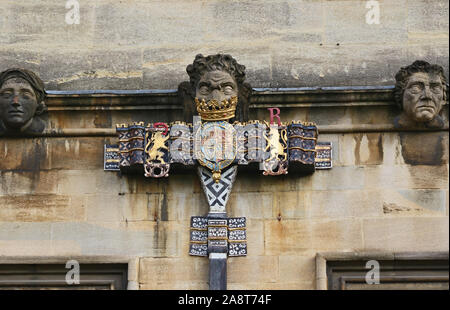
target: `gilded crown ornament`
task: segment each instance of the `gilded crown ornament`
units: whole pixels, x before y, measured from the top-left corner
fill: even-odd
[[[235,113],[238,101],[237,96],[233,96],[228,100],[224,100],[220,101],[214,100],[205,101],[204,99],[200,100],[197,98],[195,98],[196,108],[198,113],[203,121],[216,121],[227,120],[235,117]]]

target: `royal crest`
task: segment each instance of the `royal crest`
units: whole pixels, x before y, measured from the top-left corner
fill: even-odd
[[[117,125],[119,142],[118,146],[109,145],[105,150],[105,166],[111,170],[118,165],[121,172],[144,172],[145,177],[158,178],[167,176],[171,166],[177,171],[196,168],[210,209],[206,216],[192,216],[191,222],[189,254],[195,256],[207,256],[210,260],[210,289],[226,289],[226,261],[228,256],[247,256],[247,244],[246,217],[228,218],[226,207],[239,169],[250,171],[260,169],[266,177],[287,174],[289,169],[295,173],[311,173],[318,169],[328,169],[332,168],[331,155],[331,143],[318,143],[318,131],[315,123],[296,121],[282,123],[278,115],[278,126],[274,125],[272,111],[279,108],[268,108],[271,112],[270,125],[267,121],[247,120],[248,102],[237,99],[248,97],[241,91],[252,88],[245,83],[245,66],[239,64],[229,55],[218,54],[210,56],[197,55],[193,64],[187,67],[191,88],[188,92],[192,95],[185,105],[185,113],[191,114],[193,98],[199,118],[194,117],[192,123],[177,121],[169,124],[163,123],[150,123],[145,126],[143,122],[138,123]],[[117,157],[112,150],[117,150]]]
[[[201,165],[207,168],[212,172],[212,176],[215,182],[218,183],[220,179],[221,171],[233,163],[236,157],[236,131],[232,125],[223,121],[218,122],[210,122],[204,123],[200,126],[195,134],[195,142],[194,150],[196,158]]]

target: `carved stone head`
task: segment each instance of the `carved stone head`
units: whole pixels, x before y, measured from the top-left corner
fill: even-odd
[[[37,133],[42,132],[45,126],[44,122],[37,116],[42,114],[46,109],[44,84],[40,78],[32,72],[24,69],[15,69],[9,69],[0,73],[0,134],[7,132],[12,134],[19,133]]]
[[[243,93],[248,92],[251,88],[248,84],[244,83],[245,79],[245,66],[238,63],[232,56],[225,54],[220,54],[205,56],[198,54],[193,63],[187,66],[186,70],[190,78],[190,84],[193,96],[198,102],[204,101],[207,104],[214,102],[220,105],[223,103],[229,103],[237,101],[236,118],[240,120],[247,117],[245,108],[248,103]]]
[[[446,82],[446,78],[442,67],[435,64],[430,64],[425,61],[416,61],[407,67],[402,67],[395,77],[396,83],[394,93],[396,102],[399,108],[403,110],[403,115],[400,116],[400,122],[412,124],[417,123],[432,127],[443,127],[443,122],[439,114],[446,101],[446,93],[447,89]]]

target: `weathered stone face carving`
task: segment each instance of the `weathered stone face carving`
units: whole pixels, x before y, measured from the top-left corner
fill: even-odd
[[[396,126],[401,127],[420,125],[424,125],[427,127],[443,127],[443,121],[439,114],[446,100],[446,79],[442,67],[437,65],[432,65],[424,61],[416,61],[411,65],[403,68],[397,73],[396,78],[395,97],[398,105],[404,112],[395,119]]]
[[[28,134],[39,133],[43,131],[45,127],[44,122],[37,116],[42,114],[46,109],[44,101],[45,97],[44,84],[33,72],[23,69],[10,69],[0,73],[0,135]]]
[[[4,112],[2,115],[2,119],[4,124],[12,128],[19,128],[26,124],[34,115],[38,106],[36,97],[34,91],[29,83],[23,79],[18,78],[14,78],[6,81],[0,90],[0,100],[4,108]]]
[[[216,100],[220,102],[224,100],[229,100],[233,97],[238,95],[237,81],[228,73],[223,71],[216,70],[214,71],[206,72],[200,79],[196,88],[196,98],[207,101]]]
[[[207,56],[206,57],[200,54],[195,57],[194,63],[187,66],[186,70],[189,75],[190,79],[189,87],[185,84],[179,86],[184,89],[190,88],[191,95],[196,103],[194,107],[202,117],[207,114],[206,108],[209,107],[214,111],[222,109],[227,110],[222,119],[219,113],[213,115],[207,120],[224,119],[233,119],[243,121],[248,120],[248,106],[251,89],[250,85],[245,82],[245,66],[238,64],[236,60],[230,55],[219,54]],[[185,104],[190,115],[195,114],[190,107]],[[201,109],[199,106],[202,101],[204,102]],[[230,107],[233,111],[231,116]],[[206,112],[202,115],[201,111]]]

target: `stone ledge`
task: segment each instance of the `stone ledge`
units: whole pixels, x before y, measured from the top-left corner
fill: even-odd
[[[341,87],[310,87],[288,88],[253,88],[250,105],[250,109],[263,109],[274,106],[281,107],[331,107],[354,106],[394,106],[393,86],[343,86]],[[49,111],[68,110],[139,110],[182,109],[177,90],[170,89],[168,90],[89,90],[67,91],[47,91],[48,98],[46,103]]]

